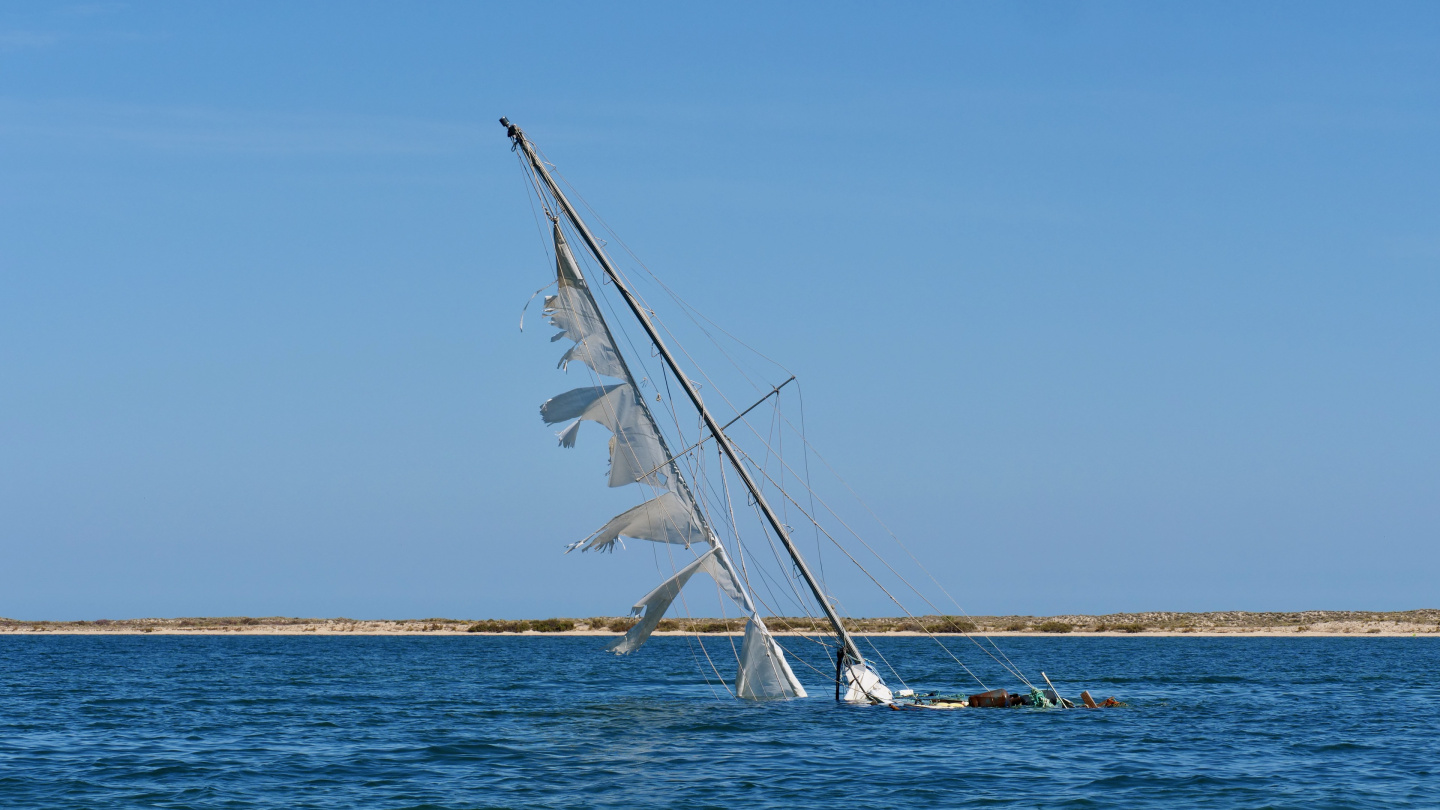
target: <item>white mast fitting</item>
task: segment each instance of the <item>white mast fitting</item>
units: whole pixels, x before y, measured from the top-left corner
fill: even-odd
[[[807,696],[733,568],[728,552],[707,522],[635,381],[560,230],[558,219],[552,216],[557,266],[557,293],[545,299],[545,312],[561,331],[553,339],[567,338],[575,343],[560,360],[561,367],[578,360],[597,373],[623,382],[575,389],[548,400],[541,408],[542,419],[551,425],[571,421],[558,435],[562,446],[574,446],[581,421],[594,421],[612,431],[610,487],[642,482],[658,492],[657,496],[618,516],[589,537],[570,546],[584,550],[610,550],[620,537],[683,545],[702,542],[712,547],[640,600],[631,611],[642,619],[610,647],[617,653],[628,653],[643,644],[687,581],[698,571],[707,572],[748,617],[736,681],[736,695],[743,698],[782,698]],[[836,678],[836,698],[850,701],[889,702],[893,694],[870,667],[778,517],[745,466],[738,451],[681,369],[648,315],[559,187],[520,128],[501,118],[509,137],[618,291],[696,410],[719,448],[739,476],[772,531],[777,535],[832,627],[839,645]]]

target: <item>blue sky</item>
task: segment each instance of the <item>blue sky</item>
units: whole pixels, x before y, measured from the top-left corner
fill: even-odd
[[[607,556],[559,554],[615,511],[597,475],[601,450],[558,451],[537,403],[575,383],[556,371],[547,329],[515,330],[521,304],[550,274],[498,116],[518,121],[648,266],[708,315],[800,376],[810,437],[971,613],[1435,607],[1440,526],[1440,9],[1432,4],[790,4],[9,4],[0,13],[0,616],[67,619],[153,615],[529,616],[619,614],[656,581],[644,548]],[[893,614],[878,595],[855,595],[852,613]]]

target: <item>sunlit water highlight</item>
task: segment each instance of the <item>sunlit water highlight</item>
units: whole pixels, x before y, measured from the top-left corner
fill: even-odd
[[[1044,668],[1067,695],[1083,689],[1129,701],[1130,708],[1099,711],[981,710],[906,712],[837,705],[818,674],[796,665],[813,698],[769,705],[734,701],[700,678],[693,641],[661,637],[625,659],[603,653],[605,639],[590,637],[98,637],[0,636],[0,807],[318,808],[649,807],[1116,807],[1319,808],[1440,806],[1440,726],[1436,717],[1440,638],[1006,638],[1005,650],[1032,675]],[[880,638],[873,642],[915,687],[973,691],[946,656],[925,638]],[[994,665],[962,641],[953,647],[993,686],[1008,686]],[[707,643],[718,664],[729,644],[714,638]]]

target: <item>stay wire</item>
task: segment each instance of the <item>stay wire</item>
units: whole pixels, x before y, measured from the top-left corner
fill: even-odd
[[[898,536],[879,516],[827,460],[822,453],[805,439],[802,432],[802,440],[809,451],[814,453],[827,469],[906,554],[963,616],[970,618],[970,616],[933,574],[925,564],[916,557]],[[1013,663],[1008,656],[988,634],[980,633],[981,637],[1004,659],[1008,671],[1019,674],[1020,668]],[[952,623],[960,633],[969,639],[972,634]],[[1030,682],[1022,676],[1017,674],[1018,678],[1029,687],[1034,688]],[[939,608],[925,599],[927,603],[940,614]],[[971,638],[970,640],[983,650],[983,646]],[[827,506],[826,511],[835,512]]]
[[[807,514],[805,516],[824,533],[827,538],[898,607],[911,619],[968,674],[988,690],[983,681],[977,676],[957,657],[904,606],[883,584],[840,543],[811,516]],[[781,494],[790,500],[804,515],[803,507],[782,489]],[[768,479],[768,474],[757,468],[760,474]],[[1024,678],[1017,674],[1016,677],[1020,677],[1023,683]]]
[[[938,607],[934,605],[931,601],[892,566],[889,562],[864,540],[864,538],[857,532],[831,507],[826,502],[810,489],[812,495],[821,505],[833,517],[868,551],[878,560],[898,579],[932,609],[936,611],[937,615],[942,615]],[[973,643],[983,652],[984,652],[1007,672],[1015,677],[1029,688],[1034,688],[1030,681],[1025,677],[1018,667],[1014,666],[1013,662],[1010,662],[1008,657],[1001,651],[1001,655],[1006,660],[1002,661],[978,642],[967,632],[952,622],[952,626],[955,626],[958,631]],[[831,535],[824,528],[813,516],[807,514],[807,516],[818,529],[848,557],[859,566],[859,564],[849,552]],[[742,420],[742,423],[746,425],[755,435],[759,441],[768,445],[765,438],[753,426],[749,424],[748,420]],[[763,476],[768,479],[769,477],[764,468],[755,464],[755,461],[746,454],[746,457],[752,466],[757,466]],[[781,491],[785,498],[794,502],[794,498],[785,492],[782,487]],[[904,610],[904,606],[892,597],[893,601]],[[782,457],[778,461],[783,465],[788,466]],[[928,570],[922,565],[918,566],[928,574]],[[803,508],[795,501],[796,506],[804,512]],[[824,461],[823,457],[817,451],[816,455]],[[913,615],[910,615],[907,610],[907,614],[913,619]],[[992,646],[995,646],[992,640],[991,642]],[[914,559],[913,554],[909,555]],[[771,483],[775,483],[772,478]],[[868,571],[866,576],[869,576]],[[791,472],[794,472],[792,468]],[[933,581],[933,575],[931,577]],[[879,584],[877,580],[877,585]],[[999,651],[997,646],[997,651]]]

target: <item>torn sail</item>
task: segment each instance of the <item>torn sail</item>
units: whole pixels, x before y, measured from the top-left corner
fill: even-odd
[[[566,338],[576,343],[562,358],[557,367],[565,369],[571,361],[582,361],[597,373],[614,378],[622,378],[626,375],[610,334],[604,323],[557,223],[553,227],[557,261],[557,294],[545,298],[544,314],[548,316],[552,324],[561,330],[552,340]]]
[[[747,622],[736,681],[736,693],[738,697],[750,699],[773,699],[806,697],[807,693],[796,678],[778,644],[758,617],[753,617]]]
[[[619,654],[629,653],[643,645],[687,582],[698,571],[704,570],[725,587],[727,591],[735,588],[727,569],[721,565],[718,556],[719,547],[712,547],[649,593],[632,607],[632,615],[642,619],[621,638],[610,644],[608,649]]]
[[[572,545],[570,549],[609,551],[620,537],[689,546],[693,543],[708,541],[708,536],[690,508],[675,493],[667,491],[656,498],[645,502],[612,519],[598,531],[587,538]]]
[[[609,486],[617,487],[643,480],[656,485],[664,485],[666,475],[656,469],[666,464],[668,456],[651,417],[631,384],[627,383],[577,388],[547,400],[540,408],[542,419],[550,425],[569,420],[587,420],[599,423],[612,432]],[[578,432],[578,425],[570,425],[558,435],[563,446],[573,446]]]

